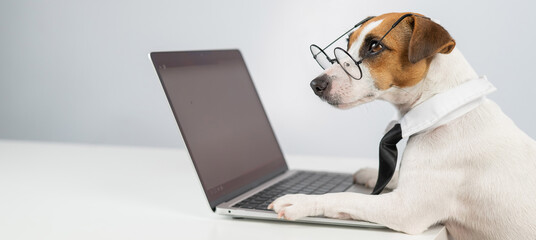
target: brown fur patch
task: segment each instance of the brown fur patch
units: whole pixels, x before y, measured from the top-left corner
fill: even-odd
[[[372,56],[364,56],[370,46],[366,40],[379,40],[391,27],[400,17],[407,13],[389,13],[377,17],[370,20],[357,30],[350,35],[349,46],[351,46],[357,39],[364,27],[374,21],[383,20],[383,22],[368,33],[361,47],[359,58],[365,57],[364,63],[369,69],[378,89],[384,90],[393,86],[402,87],[409,87],[415,85],[424,78],[428,70],[433,55],[438,52],[445,53],[450,53],[455,45],[450,43],[449,39],[453,41],[445,30],[437,24],[433,23],[441,28],[446,33],[436,38],[431,38],[432,40],[439,39],[438,43],[424,44],[431,39],[426,37],[426,33],[432,33],[430,29],[435,29],[426,22],[421,21],[422,18],[413,16],[407,17],[390,32],[382,41],[385,49],[379,54]],[[412,38],[415,32],[414,27],[416,22],[415,18],[419,18],[417,28],[422,28],[419,34],[419,40]],[[410,42],[414,44],[410,52]],[[419,49],[425,47],[429,49]]]

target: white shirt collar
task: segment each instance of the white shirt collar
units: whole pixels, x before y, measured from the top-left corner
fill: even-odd
[[[465,114],[479,106],[485,98],[486,95],[497,89],[484,76],[479,78],[471,80],[442,93],[437,94],[413,108],[398,120],[401,126],[402,132],[402,137],[406,138],[414,134],[433,129],[449,122]]]

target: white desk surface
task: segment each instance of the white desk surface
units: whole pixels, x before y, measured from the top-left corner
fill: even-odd
[[[253,240],[270,239],[397,239],[448,239],[444,226],[436,226],[420,235],[408,235],[385,229],[374,229],[252,220],[234,219],[214,214],[210,209],[200,186],[194,169],[186,152],[180,149],[88,145],[0,140],[0,239],[115,239],[249,239]],[[351,172],[366,165],[377,165],[375,161],[321,157],[287,156],[288,165],[292,168]]]

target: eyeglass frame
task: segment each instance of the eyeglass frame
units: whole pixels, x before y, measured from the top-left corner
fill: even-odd
[[[337,58],[332,59],[323,51],[353,30],[376,16],[369,16],[361,21],[355,25],[350,29],[329,44],[324,48],[320,48],[315,44],[311,44],[310,47],[313,57],[321,67],[323,69],[325,69],[317,59],[317,56],[322,53],[326,56],[327,60],[333,65],[336,61],[348,75],[356,80],[360,80],[363,76],[362,71],[360,65],[366,57],[364,57],[357,61],[345,50],[337,46],[334,50],[334,55],[336,56],[335,52],[338,48],[345,53],[354,63],[358,68],[360,73],[360,77],[356,78],[351,74],[342,66]],[[382,40],[404,19],[410,16],[415,16],[430,19],[430,18],[423,16],[417,15],[410,13],[402,15],[381,38],[374,45],[381,44]],[[312,51],[312,47],[315,47],[321,51],[315,55]]]

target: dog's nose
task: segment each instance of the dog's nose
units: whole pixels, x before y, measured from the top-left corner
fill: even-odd
[[[328,78],[326,74],[322,74],[311,81],[310,85],[314,92],[317,96],[321,96],[327,88],[329,84]]]

